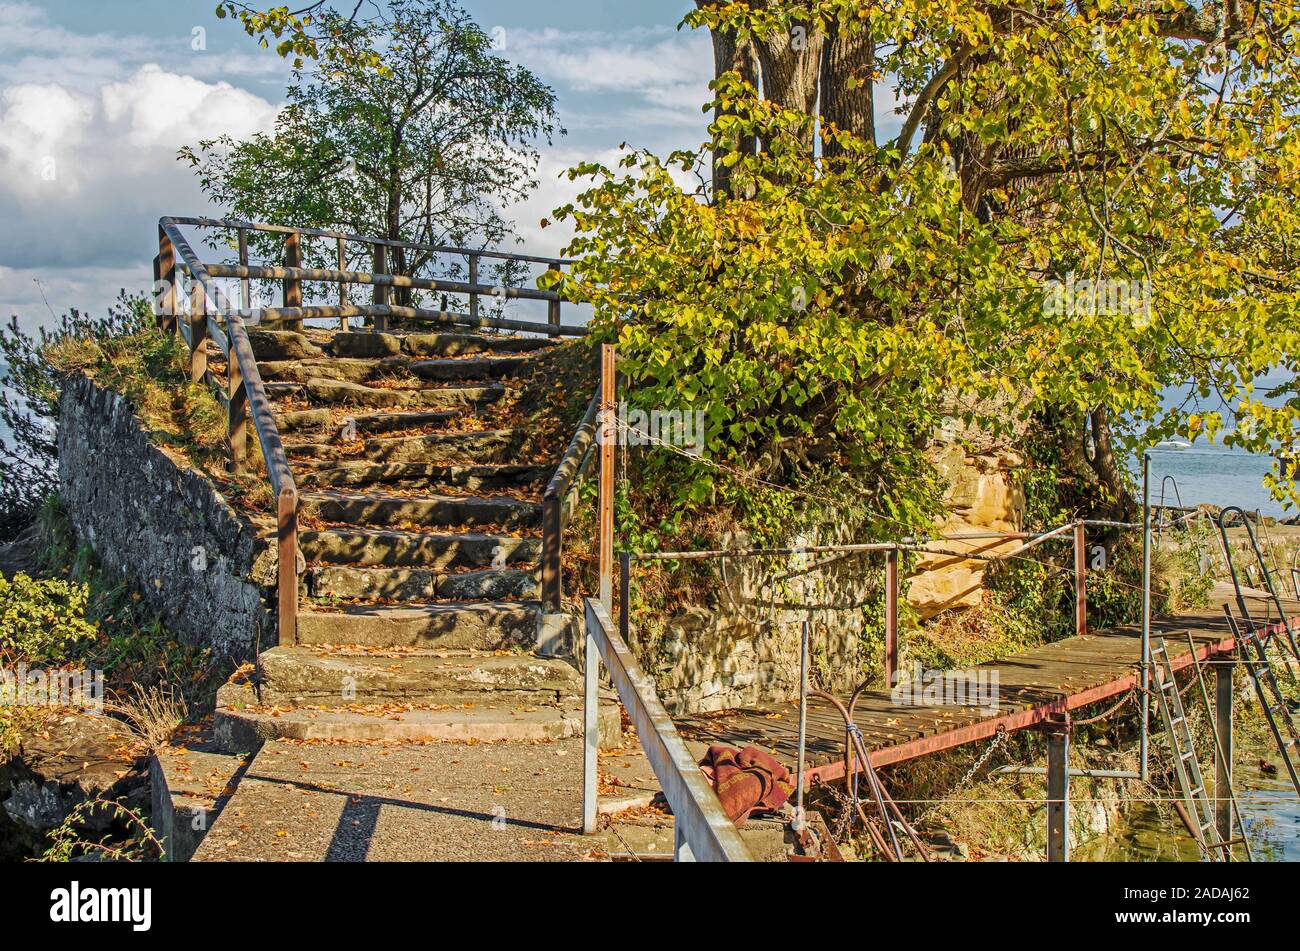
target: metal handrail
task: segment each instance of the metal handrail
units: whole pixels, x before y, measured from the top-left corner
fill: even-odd
[[[549,611],[560,612],[563,592],[561,561],[564,531],[572,514],[571,497],[578,489],[595,456],[593,450],[596,444],[597,428],[596,422],[602,392],[598,386],[580,424],[544,492],[542,506],[542,600]]]
[[[657,694],[653,679],[642,672],[627,644],[616,631],[605,606],[597,599],[585,599],[586,633],[584,727],[585,744],[583,830],[588,834],[595,831],[597,811],[598,667],[602,660],[637,732],[638,738],[674,815],[675,859],[691,861],[744,862],[755,860],[736,827],[726,813],[713,788],[698,767]]]

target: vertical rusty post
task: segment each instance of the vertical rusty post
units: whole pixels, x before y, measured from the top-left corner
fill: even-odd
[[[344,237],[338,237],[337,242],[337,269],[342,273],[346,268],[346,243]],[[347,282],[339,281],[339,305],[346,308],[349,304],[349,294]],[[350,319],[345,313],[340,319],[340,331],[347,333],[350,329]]]
[[[191,294],[191,310],[189,324],[191,333],[189,367],[191,383],[199,383],[204,380],[208,367],[207,349],[208,333],[208,322],[206,296],[204,286],[201,282],[195,280]]]
[[[298,546],[297,495],[294,489],[282,489],[278,497],[278,634],[280,646],[291,646],[296,644],[299,600],[298,581]]]
[[[619,631],[624,643],[630,643],[630,596],[631,574],[631,554],[627,552],[619,552],[619,600],[620,604],[619,621]]]
[[[387,270],[386,257],[386,247],[381,244],[375,244],[373,255],[373,273],[377,275],[385,274]],[[375,284],[373,290],[373,301],[376,306],[386,306],[389,298],[389,289],[387,285]],[[387,331],[388,325],[388,319],[386,315],[376,315],[373,320],[373,330],[377,333],[383,333]]]
[[[1086,633],[1087,616],[1086,575],[1087,570],[1086,559],[1086,530],[1083,521],[1077,521],[1074,526],[1074,562],[1075,584],[1075,633],[1080,636]]]
[[[249,252],[247,230],[241,227],[238,231],[238,245],[239,263],[241,267],[249,267]],[[251,314],[251,280],[246,276],[241,279],[241,298],[242,316],[246,318]]]
[[[1069,832],[1069,748],[1070,720],[1068,714],[1060,714],[1046,721],[1042,726],[1047,738],[1048,754],[1047,779],[1047,862],[1068,862]]]
[[[1227,842],[1232,839],[1233,821],[1233,789],[1232,780],[1234,749],[1233,681],[1236,664],[1232,658],[1219,657],[1216,663],[1216,681],[1215,698],[1216,730],[1219,741],[1216,745],[1215,770],[1216,824],[1220,841]]]
[[[545,610],[558,613],[562,608],[562,578],[561,574],[562,546],[561,512],[563,501],[557,494],[553,494],[549,491],[544,495],[542,505],[542,599]]]
[[[157,316],[157,327],[166,332],[175,332],[177,328],[176,320],[177,306],[175,252],[171,239],[160,226],[159,231],[158,279],[163,285]]]
[[[479,279],[479,255],[471,253],[468,257],[468,280],[471,285],[477,286]],[[472,320],[477,320],[480,313],[480,303],[479,296],[476,291],[471,291],[469,298],[469,314]]]
[[[249,411],[247,388],[234,346],[232,344],[228,360],[228,392],[229,400],[227,433],[230,456],[230,472],[237,474],[242,473],[246,467],[248,434],[250,416]]]
[[[302,268],[302,258],[301,235],[297,232],[292,232],[287,237],[285,247],[285,267],[290,268]],[[294,279],[285,279],[283,283],[283,307],[288,308],[298,308],[302,306],[302,292],[301,281]],[[287,329],[301,331],[303,327],[303,320],[292,320],[286,322]]]
[[[603,344],[601,354],[601,396],[598,431],[600,446],[599,507],[599,563],[600,599],[608,611],[612,612],[615,450],[618,437],[615,401],[615,373],[616,357],[614,344]]]
[[[899,584],[899,552],[897,546],[886,551],[885,572],[886,616],[885,623],[885,679],[887,688],[893,688],[898,669]]]

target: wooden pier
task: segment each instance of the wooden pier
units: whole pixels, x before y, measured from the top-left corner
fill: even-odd
[[[1140,626],[1129,626],[1065,639],[968,669],[969,681],[997,685],[996,706],[921,705],[896,702],[885,689],[864,692],[858,702],[854,717],[877,768],[994,737],[1000,730],[1013,731],[1036,726],[1067,712],[1119,697],[1135,688],[1140,677]],[[677,727],[687,742],[765,747],[792,766],[797,760],[798,704],[794,702],[677,718]],[[1164,637],[1175,671],[1192,663],[1189,632],[1201,663],[1232,653],[1236,647],[1222,605],[1235,602],[1232,586],[1219,583],[1212,592],[1209,608],[1151,621],[1151,642]],[[831,780],[844,775],[845,722],[828,702],[814,699],[809,703],[806,746],[809,779]],[[1264,592],[1247,592],[1248,604],[1255,622],[1278,623],[1278,612]],[[1300,617],[1300,601],[1283,601],[1288,617]]]

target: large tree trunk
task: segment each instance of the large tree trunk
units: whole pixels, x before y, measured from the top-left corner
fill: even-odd
[[[770,34],[755,41],[762,72],[763,92],[765,98],[785,108],[812,116],[816,115],[822,63],[823,36],[804,26],[795,26],[790,31]],[[813,154],[816,130],[811,127],[806,131],[805,144],[809,154]]]
[[[738,42],[734,32],[712,31],[715,66],[715,78],[732,71],[738,72],[742,79],[757,88],[759,84],[759,68],[756,52],[752,41]],[[728,152],[738,152],[744,155],[754,155],[757,149],[757,140],[752,136],[733,135],[729,141],[719,142],[713,157],[713,193],[715,202],[721,196],[729,196],[732,176],[732,169],[719,163],[720,156]],[[715,120],[723,115],[724,110],[719,105],[715,109]]]
[[[872,144],[876,144],[874,113],[874,44],[865,30],[843,31],[836,25],[825,41],[822,55],[820,109],[823,123],[851,133]],[[834,140],[824,140],[823,153],[828,158],[840,156],[844,152]]]

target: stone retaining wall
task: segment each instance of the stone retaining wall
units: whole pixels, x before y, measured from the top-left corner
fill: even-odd
[[[216,658],[235,661],[252,660],[260,647],[273,646],[276,638],[273,608],[274,551],[253,525],[222,500],[206,477],[185,467],[155,445],[125,398],[78,374],[66,382],[61,400],[58,437],[60,496],[79,541],[90,544],[106,571],[138,590],[147,604],[161,614],[168,630],[191,645],[211,647]]]

